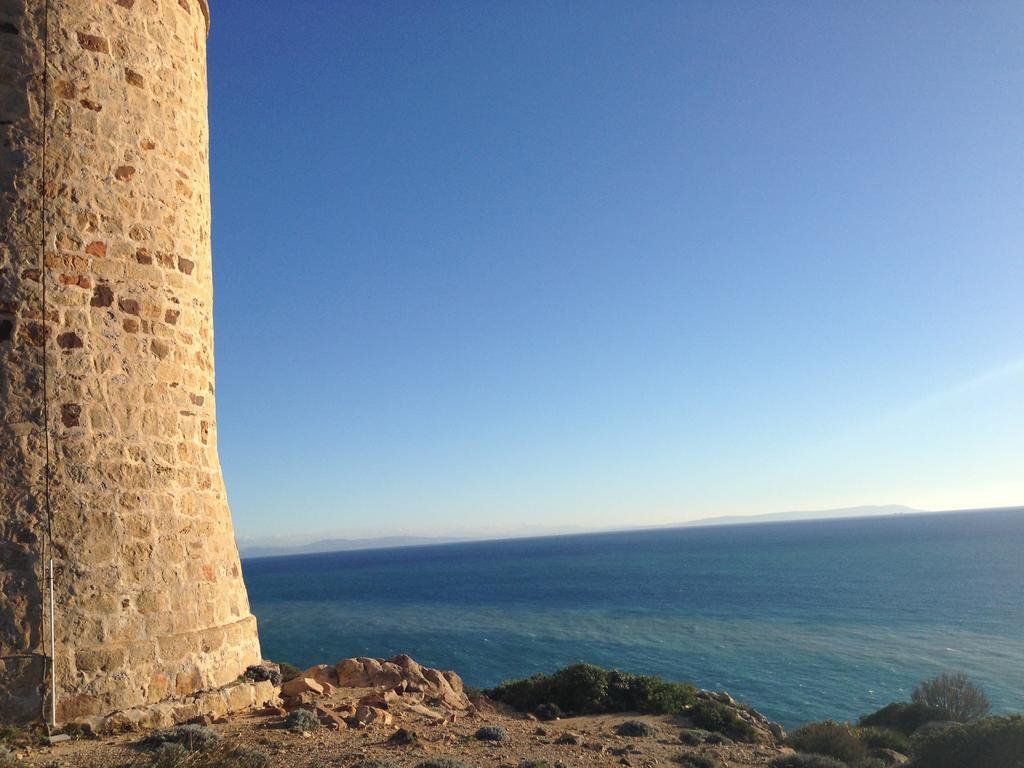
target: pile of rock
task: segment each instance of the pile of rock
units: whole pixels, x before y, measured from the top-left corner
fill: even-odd
[[[322,723],[330,727],[363,727],[374,724],[391,725],[397,710],[408,711],[432,720],[449,720],[472,709],[461,679],[453,672],[423,667],[408,656],[402,655],[389,659],[359,658],[345,659],[332,666],[324,664],[311,667],[280,686],[285,711],[301,708],[311,709],[318,715]]]

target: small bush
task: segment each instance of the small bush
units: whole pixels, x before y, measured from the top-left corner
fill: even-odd
[[[392,745],[403,746],[414,744],[419,740],[417,734],[413,731],[403,727],[394,732],[388,739],[388,743]]]
[[[706,699],[700,701],[685,714],[695,726],[710,731],[722,734],[736,740],[743,741],[756,741],[756,731],[749,723],[742,719],[734,708],[716,701]]]
[[[857,736],[851,726],[830,721],[823,721],[802,726],[793,732],[787,739],[787,744],[800,752],[831,757],[849,764],[856,764],[869,758],[866,745]]]
[[[947,713],[947,719],[959,722],[970,722],[986,715],[991,707],[984,691],[963,673],[945,673],[919,684],[912,692],[912,701]]]
[[[279,686],[283,681],[280,666],[269,662],[248,666],[241,678],[254,682],[269,681],[275,686]]]
[[[786,755],[776,758],[769,764],[769,768],[847,768],[846,764],[829,756],[814,754],[793,754],[791,755]]]
[[[543,705],[553,705],[569,715],[610,713],[636,711],[655,714],[678,714],[696,700],[696,689],[688,684],[667,682],[658,677],[635,675],[614,670],[606,670],[590,664],[576,664],[548,675],[540,674],[525,679],[507,682],[485,692],[488,697],[505,703],[520,711],[531,712]]]
[[[1024,715],[989,717],[975,722],[933,731],[913,737],[911,744],[914,768],[962,768],[966,766],[989,766],[1001,768],[1024,768]]]
[[[229,756],[230,761],[238,768],[270,768],[272,761],[270,756],[266,753],[256,748],[245,746],[239,746],[234,748]]]
[[[872,749],[888,749],[902,753],[907,753],[909,748],[909,738],[901,732],[888,728],[868,727],[859,727],[854,730],[855,735],[868,747]]]
[[[533,713],[539,720],[546,721],[556,720],[562,718],[564,714],[558,705],[550,702],[538,705],[534,710]]]
[[[437,757],[418,763],[414,768],[473,768],[462,762],[452,758],[446,757]]]
[[[151,768],[177,768],[182,765],[191,753],[182,744],[174,742],[168,742],[160,745],[156,750],[150,762]]]
[[[314,712],[304,708],[298,708],[291,711],[286,718],[284,722],[285,727],[294,732],[311,731],[320,728],[321,724],[319,719]]]
[[[202,725],[194,724],[186,724],[152,732],[144,741],[150,747],[159,747],[165,744],[178,744],[188,751],[208,751],[219,745],[221,740],[219,734],[210,728]]]
[[[504,727],[495,725],[487,725],[478,729],[475,734],[475,739],[483,741],[506,741],[508,738],[508,733]]]
[[[859,726],[887,728],[898,731],[904,735],[909,736],[922,726],[930,722],[948,720],[950,716],[944,711],[919,703],[893,702],[873,713],[860,717]]]
[[[364,760],[355,764],[352,768],[398,768],[398,766],[392,762],[375,760]]]
[[[639,720],[627,720],[618,725],[615,730],[617,735],[627,737],[651,737],[656,735],[656,729],[649,723]]]
[[[697,746],[706,742],[711,734],[710,732],[702,729],[684,729],[680,734],[680,741],[684,744],[691,746]]]
[[[303,672],[299,668],[287,662],[277,662],[280,669],[282,682],[287,682],[298,677]]]
[[[580,741],[579,737],[572,733],[564,733],[555,739],[555,744],[564,745],[578,745]]]
[[[729,745],[734,743],[733,740],[720,733],[710,732],[705,740],[707,744],[718,745]]]

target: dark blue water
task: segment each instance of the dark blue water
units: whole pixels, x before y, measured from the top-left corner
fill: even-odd
[[[664,530],[530,539],[247,560],[243,563],[252,609],[258,618],[264,657],[305,665],[364,655],[380,657],[405,652],[427,665],[456,670],[468,682],[482,687],[582,660],[727,691],[788,725],[826,717],[849,719],[907,695],[916,681],[944,670],[963,670],[985,687],[997,711],[1024,711],[1024,509],[986,512]]]

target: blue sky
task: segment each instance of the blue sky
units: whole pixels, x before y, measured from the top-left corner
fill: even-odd
[[[209,44],[219,438],[236,528],[241,536],[301,533],[505,533],[527,528],[656,524],[708,516],[890,503],[933,509],[1024,504],[1024,5],[1019,3],[893,2],[377,2],[217,0]]]

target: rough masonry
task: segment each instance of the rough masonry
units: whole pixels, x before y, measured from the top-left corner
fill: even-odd
[[[55,559],[55,663],[58,722],[136,708],[224,686],[261,659],[254,618],[250,614],[218,458],[215,405],[206,67],[207,4],[201,0],[0,0],[0,528],[0,722],[36,720],[49,711],[49,625],[46,563]]]

